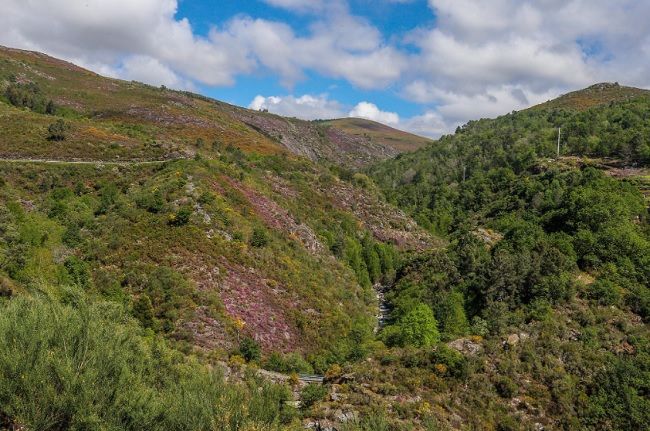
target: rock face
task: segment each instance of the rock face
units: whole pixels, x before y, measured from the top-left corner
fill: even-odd
[[[292,153],[309,158],[314,161],[327,161],[355,169],[362,168],[376,162],[393,157],[403,152],[413,151],[431,142],[428,139],[388,127],[382,124],[362,119],[347,119],[327,121],[306,121],[295,118],[287,118],[265,112],[253,111],[235,107],[227,107],[229,113],[243,123],[280,144]]]

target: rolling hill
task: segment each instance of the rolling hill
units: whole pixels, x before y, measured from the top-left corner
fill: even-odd
[[[151,87],[140,83],[105,78],[66,62],[39,53],[0,47],[0,89],[4,93],[11,82],[20,90],[16,97],[29,97],[56,104],[59,115],[67,117],[70,128],[68,139],[57,147],[41,145],[40,137],[48,125],[43,117],[31,114],[28,127],[15,117],[19,114],[3,109],[0,126],[5,130],[0,142],[0,154],[15,157],[72,157],[104,160],[190,157],[199,152],[211,153],[213,145],[225,147],[232,145],[245,151],[254,150],[259,153],[274,154],[288,152],[317,161],[322,160],[354,168],[359,168],[402,152],[417,149],[424,139],[404,132],[389,131],[400,137],[398,146],[390,139],[374,139],[353,133],[338,127],[324,127],[318,123],[280,117],[271,114],[243,109],[195,94]]]
[[[2,229],[19,232],[15,237],[1,239],[0,249],[6,258],[0,265],[0,276],[15,291],[33,292],[42,283],[52,286],[78,282],[94,295],[107,296],[126,304],[152,329],[188,348],[227,355],[244,335],[254,338],[264,352],[319,354],[339,349],[333,340],[343,340],[353,327],[363,330],[373,327],[372,311],[375,301],[371,285],[392,269],[399,250],[420,249],[437,241],[399,210],[386,204],[364,175],[311,163],[311,159],[357,167],[398,152],[379,142],[366,147],[334,144],[327,133],[333,133],[343,141],[363,141],[342,131],[328,132],[321,125],[242,109],[193,94],[105,78],[71,64],[38,53],[2,48],[0,52],[0,169],[2,173]],[[293,130],[296,145],[262,130],[262,123],[270,119]],[[382,254],[383,268],[368,270],[366,259],[376,258]],[[61,124],[55,137],[51,129]]]

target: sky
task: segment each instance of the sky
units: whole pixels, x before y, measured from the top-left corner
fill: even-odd
[[[353,116],[367,118],[422,135],[435,138],[472,119],[493,117],[549,100],[569,91],[606,81],[650,89],[650,0],[153,0],[4,0],[0,17],[0,41],[2,45],[39,51],[70,61],[107,76],[198,92],[233,104],[306,119],[320,119]]]

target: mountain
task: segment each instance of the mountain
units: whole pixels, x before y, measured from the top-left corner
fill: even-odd
[[[341,130],[351,135],[368,139],[394,149],[399,152],[410,152],[423,147],[431,143],[430,139],[412,135],[412,134],[399,130],[393,128],[377,122],[359,118],[341,118],[343,119],[328,120],[321,122],[326,126]]]
[[[288,151],[315,161],[322,160],[357,168],[420,147],[425,139],[403,132],[391,131],[385,134],[400,135],[399,143],[395,146],[390,139],[372,139],[352,133],[335,126],[325,127],[319,123],[286,118],[266,113],[240,108],[194,94],[153,87],[138,83],[106,78],[63,61],[38,53],[0,47],[0,60],[4,88],[11,82],[18,86],[15,98],[49,99],[40,101],[44,106],[50,99],[57,106],[60,115],[67,116],[71,129],[65,147],[56,150],[58,156],[112,160],[120,158],[172,158],[191,156],[200,151],[209,152],[214,144],[270,154],[278,154]],[[16,156],[47,158],[53,155],[51,147],[38,145],[40,132],[46,125],[43,118],[33,115],[29,119],[30,129],[8,114],[2,116],[2,126],[5,132],[0,143],[0,154]],[[43,94],[28,94],[33,90]]]
[[[646,91],[601,84],[524,111],[469,123],[433,142],[363,119],[306,121],[240,108],[195,94],[107,78],[43,54],[4,48],[0,50],[0,429],[264,430],[339,429],[354,431],[433,429],[561,430],[578,429],[648,429],[650,354],[650,232],[647,193],[650,174],[650,100]]]
[[[583,110],[610,103],[623,101],[640,97],[650,97],[650,90],[622,86],[617,83],[605,83],[596,84],[581,90],[568,93],[555,99],[530,108],[531,109],[564,108],[568,109]]]
[[[397,149],[347,134],[332,127],[250,111],[192,94],[107,78],[43,54],[4,48],[0,50],[0,289],[2,315],[32,308],[40,311],[17,330],[9,319],[0,323],[2,331],[20,330],[19,343],[56,344],[59,334],[77,338],[91,350],[99,343],[121,343],[137,350],[123,352],[136,357],[138,344],[165,344],[161,354],[201,358],[202,364],[239,364],[238,360],[269,361],[268,369],[324,373],[331,364],[362,356],[375,328],[376,295],[371,286],[394,273],[402,252],[427,248],[440,242],[398,209],[386,203],[366,175],[349,170],[398,153]],[[40,430],[45,422],[28,411],[37,399],[1,382],[0,388],[0,427],[23,423]],[[129,358],[123,372],[132,366],[157,367],[181,375],[185,360],[143,365]],[[39,313],[69,316],[71,326],[53,326],[39,319]],[[37,347],[22,357],[24,362],[47,361]],[[91,411],[69,412],[56,413],[78,422]],[[98,390],[117,383],[88,375]],[[234,387],[225,389],[255,399],[257,392]],[[18,345],[3,345],[3,352],[20,358]],[[188,385],[206,371],[201,364],[185,381]],[[164,376],[149,370],[143,388]],[[87,333],[77,331],[91,315],[96,319]],[[76,399],[67,403],[71,409],[92,409]],[[283,123],[271,132],[264,130],[266,120]],[[153,398],[141,394],[148,410],[157,408]],[[95,390],[87,387],[65,393],[72,397]],[[98,324],[108,321],[114,333],[105,333]],[[269,415],[290,409],[282,401]],[[63,398],[42,400],[52,407]],[[43,340],[26,335],[42,332]],[[86,311],[79,311],[82,303],[90,305]],[[146,355],[157,355],[153,345]],[[121,333],[129,340],[114,339]],[[327,136],[337,135],[337,144]]]

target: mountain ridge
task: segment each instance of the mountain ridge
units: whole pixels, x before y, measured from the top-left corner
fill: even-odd
[[[75,129],[68,141],[101,140],[123,147],[143,147],[143,140],[156,141],[156,148],[147,147],[147,152],[196,154],[200,140],[207,146],[217,139],[225,146],[234,145],[246,151],[254,150],[259,152],[278,153],[285,151],[314,160],[323,160],[357,169],[372,163],[421,146],[423,138],[400,131],[401,140],[398,146],[391,146],[389,141],[374,141],[365,136],[352,134],[335,127],[322,127],[319,123],[289,118],[239,107],[194,93],[168,90],[164,87],[157,88],[143,84],[105,77],[72,64],[37,52],[0,47],[0,56],[5,74],[0,80],[3,92],[12,78],[15,84],[26,85],[32,82],[38,84],[38,90],[57,104],[62,112],[68,113],[70,123],[74,126],[79,117],[96,119],[99,126],[103,125],[101,120],[121,122],[124,130],[103,127],[98,130],[90,130],[82,125]],[[104,150],[104,157],[116,156],[120,154],[119,148],[112,152]],[[137,121],[140,129],[147,125],[143,130],[129,130],[129,124]],[[7,152],[0,141],[0,152]]]

